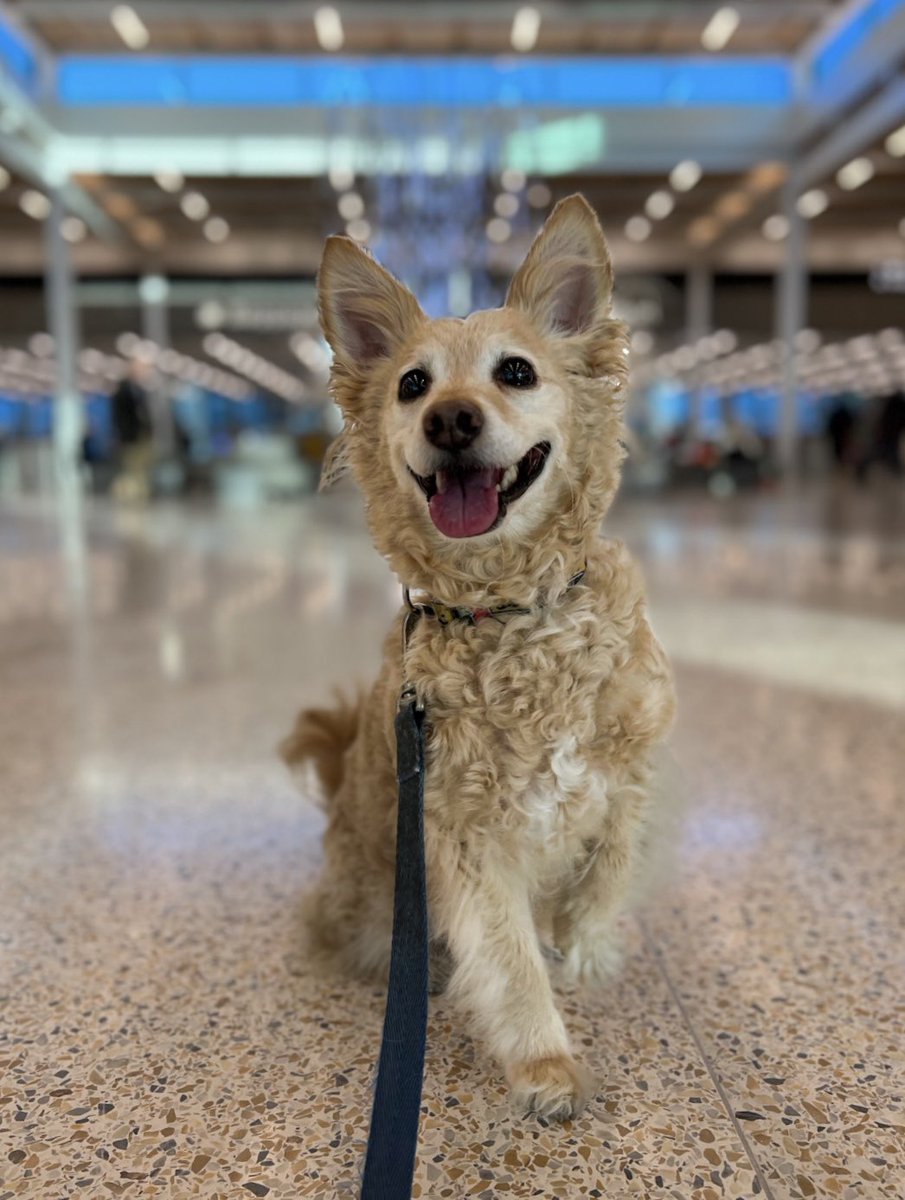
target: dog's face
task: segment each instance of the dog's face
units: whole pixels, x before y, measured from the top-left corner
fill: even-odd
[[[345,417],[349,456],[368,499],[377,543],[392,557],[396,543],[418,544],[434,556],[467,550],[472,559],[485,549],[531,538],[574,505],[576,490],[586,486],[587,441],[595,429],[612,426],[593,382],[624,371],[622,327],[608,318],[613,280],[606,245],[591,209],[577,196],[557,206],[514,279],[504,307],[458,319],[428,320],[412,295],[351,241],[329,238],[318,282],[322,321],[334,353],[333,387]],[[613,471],[618,468],[619,447],[600,444],[599,453],[613,457]]]

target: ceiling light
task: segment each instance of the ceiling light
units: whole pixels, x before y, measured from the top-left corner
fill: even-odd
[[[62,237],[68,242],[73,244],[83,241],[87,232],[87,228],[84,221],[80,218],[76,216],[67,216],[62,221],[60,226]]]
[[[371,227],[368,221],[359,218],[349,221],[346,227],[346,232],[348,236],[357,242],[362,243],[367,242],[371,235]]]
[[[840,168],[836,175],[836,179],[839,186],[847,190],[853,190],[859,187],[869,180],[874,175],[875,169],[873,163],[870,158],[862,156],[854,159]]]
[[[812,189],[802,194],[797,200],[796,205],[799,214],[806,219],[811,219],[821,214],[827,209],[829,202],[826,192],[821,189]]]
[[[896,157],[901,157],[905,156],[905,125],[903,125],[888,135],[885,141],[885,148],[890,155]]]
[[[181,198],[180,206],[185,216],[192,220],[203,220],[209,215],[210,205],[204,196],[197,192],[189,191]]]
[[[204,236],[210,241],[214,243],[219,243],[224,241],[229,237],[230,231],[230,226],[226,220],[219,216],[215,216],[208,219],[205,223],[203,228]]]
[[[508,221],[500,217],[494,217],[486,224],[486,235],[490,241],[498,244],[506,241],[511,236],[511,227]]]
[[[103,197],[103,204],[108,213],[116,219],[124,221],[133,218],[137,213],[137,207],[131,197],[123,193],[117,192],[110,192]]]
[[[735,220],[745,215],[751,207],[751,200],[743,191],[731,191],[721,196],[714,206],[714,213],[727,221]]]
[[[730,40],[739,25],[740,19],[738,12],[733,8],[728,6],[719,9],[715,12],[701,34],[701,43],[705,50],[714,52],[722,50]]]
[[[675,201],[671,193],[665,190],[659,190],[652,193],[648,198],[645,204],[645,210],[648,216],[653,219],[662,219],[668,216],[674,209]]]
[[[502,187],[507,191],[515,193],[520,191],[525,187],[526,179],[524,172],[511,168],[507,168],[502,172],[501,179]]]
[[[510,218],[514,216],[518,210],[519,204],[517,197],[511,193],[504,192],[496,196],[494,203],[494,209],[497,215],[504,218]]]
[[[529,52],[535,47],[539,32],[541,21],[541,15],[537,8],[530,6],[524,6],[515,12],[511,32],[511,44],[514,50],[521,52]]]
[[[316,37],[321,48],[327,51],[336,51],[342,48],[344,41],[344,33],[340,14],[336,9],[330,6],[322,6],[314,11],[314,22]]]
[[[789,232],[789,220],[783,214],[774,214],[769,217],[763,222],[762,229],[762,233],[768,240],[775,241],[780,241],[786,238]]]
[[[116,5],[110,13],[110,21],[113,27],[127,47],[133,50],[140,50],[146,47],[150,39],[148,29],[133,8],[127,5]]]
[[[165,235],[162,225],[154,219],[146,217],[138,217],[130,222],[129,227],[132,234],[141,244],[149,248],[161,246],[165,239]]]
[[[651,225],[647,218],[640,216],[633,216],[625,223],[625,235],[632,241],[637,242],[641,242],[647,239],[651,232]]]
[[[351,188],[355,180],[354,172],[348,167],[338,166],[331,166],[328,170],[328,178],[331,185],[336,191],[345,191]]]
[[[683,160],[676,165],[671,172],[669,177],[670,183],[674,190],[684,192],[693,188],[700,180],[702,173],[701,165],[693,160]]]
[[[774,189],[782,184],[787,176],[788,170],[786,164],[776,161],[767,161],[753,168],[745,177],[744,184],[747,190],[760,194]]]
[[[365,205],[362,198],[358,193],[349,191],[340,196],[337,207],[340,215],[344,220],[349,221],[354,220],[363,216],[365,209]]]
[[[184,184],[184,177],[179,171],[171,170],[162,170],[153,175],[156,182],[161,189],[169,193],[175,193],[181,190]]]
[[[28,216],[36,220],[43,220],[50,214],[52,207],[50,199],[44,194],[33,189],[26,189],[19,198],[20,209]]]
[[[526,194],[529,205],[534,208],[545,208],[551,203],[552,195],[550,188],[545,183],[539,182],[531,185],[528,189]]]
[[[9,185],[11,178],[9,171],[0,164],[0,191],[4,190]]]

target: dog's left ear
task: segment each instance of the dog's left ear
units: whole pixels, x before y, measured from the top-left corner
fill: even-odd
[[[609,317],[613,283],[613,273],[605,238],[593,210],[581,195],[575,194],[557,204],[533,243],[525,260],[512,280],[506,299],[507,306],[526,311],[541,328],[550,333],[568,337],[589,333]]]

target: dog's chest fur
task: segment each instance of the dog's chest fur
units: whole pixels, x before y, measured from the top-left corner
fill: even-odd
[[[552,869],[598,830],[607,810],[610,773],[606,765],[606,691],[627,654],[627,635],[588,588],[576,588],[554,609],[508,619],[504,625],[487,619],[475,627],[423,628],[413,647],[411,674],[420,681],[427,704],[429,726],[426,810],[428,818],[462,837],[493,830],[511,835],[514,849],[548,861]]]

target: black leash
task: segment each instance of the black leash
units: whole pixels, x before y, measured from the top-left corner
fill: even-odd
[[[423,813],[424,785],[424,711],[411,684],[404,685],[400,694],[395,721],[398,799],[394,910],[389,984],[373,1106],[360,1200],[410,1200],[418,1135],[425,1051],[428,998],[428,928]]]

